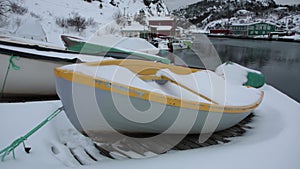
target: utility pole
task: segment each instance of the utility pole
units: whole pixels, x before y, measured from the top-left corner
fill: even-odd
[[[227,18],[228,18],[226,26],[227,30],[229,30],[229,24],[230,20],[229,13],[230,4],[230,0],[227,0],[227,4],[228,2],[227,7]]]

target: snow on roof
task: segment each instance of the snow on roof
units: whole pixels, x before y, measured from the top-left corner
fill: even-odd
[[[254,22],[252,23],[232,23],[231,27],[232,26],[248,26],[256,24],[264,23],[276,26],[277,25],[271,22]]]
[[[242,9],[243,10],[238,10],[237,13],[241,14],[245,14],[250,13],[250,11]]]
[[[158,31],[167,31],[165,30],[170,31],[172,28],[172,26],[153,26],[151,27],[157,28]]]
[[[148,27],[146,26],[138,25],[134,25],[132,26],[126,26],[122,28],[121,27],[121,31],[148,31]]]
[[[174,19],[175,18],[167,17],[151,17],[147,19],[149,20],[147,21],[173,21]]]
[[[251,24],[247,23],[232,23],[231,26],[249,26]]]
[[[286,7],[278,7],[273,10],[288,10],[288,8]]]

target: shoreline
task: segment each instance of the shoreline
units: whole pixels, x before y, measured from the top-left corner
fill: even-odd
[[[207,37],[218,38],[226,38],[235,39],[250,40],[254,40],[269,41],[276,41],[289,42],[293,42],[300,43],[300,39],[296,39],[282,38],[259,38],[247,37],[235,36],[225,35],[221,35],[207,34]]]

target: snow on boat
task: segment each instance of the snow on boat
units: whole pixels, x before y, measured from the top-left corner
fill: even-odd
[[[145,40],[140,38],[128,38],[112,36],[106,36],[89,40],[92,42],[88,42],[80,38],[66,35],[61,35],[61,39],[62,39],[66,48],[71,51],[79,52],[83,54],[100,55],[104,56],[108,56],[120,59],[126,59],[124,58],[156,61],[168,64],[171,60],[155,55],[155,54],[159,53],[159,49],[158,49],[151,44]]]
[[[121,48],[137,51],[146,53],[155,55],[159,53],[159,49],[154,46],[146,40],[141,38],[133,37],[124,37],[118,42],[117,42],[115,46]]]
[[[146,53],[155,55],[159,53],[159,49],[154,46],[150,43],[144,39],[140,38],[132,37],[121,37],[113,35],[104,35],[100,37],[94,42],[92,43],[96,43],[99,45],[103,45],[107,46],[107,45],[118,48],[127,49]],[[83,39],[78,37],[66,35],[61,35],[61,38],[64,43],[65,47],[68,48],[77,45],[77,44],[86,41]]]
[[[5,45],[9,45],[19,47],[33,48],[36,49],[40,48],[40,50],[45,50],[47,49],[52,51],[55,50],[61,51],[65,50],[64,48],[55,44],[48,42],[23,38],[11,36],[0,36],[0,44]]]
[[[164,132],[169,133],[205,133],[222,130],[230,127],[236,124],[249,115],[261,102],[263,98],[263,93],[254,88],[236,85],[232,85],[226,82],[222,77],[211,71],[187,68],[148,61],[134,60],[109,60],[107,61],[68,65],[55,69],[56,83],[57,92],[64,106],[65,112],[72,123],[80,132],[85,133],[113,132],[116,131],[126,133],[160,133]],[[215,120],[219,118],[217,122]]]
[[[69,64],[78,62],[95,61],[99,61],[103,60],[103,57],[88,56],[82,55],[77,54],[56,48],[52,48],[48,46],[43,46],[31,44],[27,44],[23,42],[18,43],[18,42],[3,40],[3,38],[0,42],[0,77],[1,97],[18,97],[56,95],[54,77],[53,73],[54,68]]]

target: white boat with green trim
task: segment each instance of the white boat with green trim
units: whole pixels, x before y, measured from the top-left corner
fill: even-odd
[[[62,39],[67,50],[77,52],[83,54],[106,56],[107,56],[119,59],[131,59],[148,60],[155,61],[168,64],[170,63],[170,60],[166,58],[155,55],[147,49],[132,47],[131,49],[125,48],[123,44],[121,43],[124,42],[127,46],[130,45],[135,45],[135,44],[137,40],[135,39],[128,39],[127,42],[120,40],[116,42],[109,42],[107,43],[112,45],[111,46],[104,44],[100,43],[101,37],[100,40],[97,39],[91,42],[85,41],[83,39],[75,37],[64,35],[62,35],[61,38]],[[159,49],[156,48],[148,42],[146,42],[155,48],[155,53],[159,53]],[[141,40],[138,40],[138,44],[139,42]],[[131,44],[126,44],[126,43],[130,43]],[[109,41],[109,39],[106,40]],[[121,39],[123,38],[118,38]]]
[[[100,61],[104,59],[104,57],[100,57],[82,55],[60,49],[23,43],[25,42],[20,43],[9,41],[0,41],[0,98],[15,98],[41,96],[56,96],[55,85],[54,79],[53,70],[57,67],[78,62],[95,61]]]
[[[57,92],[64,106],[65,111],[71,122],[80,132],[89,134],[106,132],[139,133],[163,133],[161,132],[183,134],[190,133],[207,133],[222,130],[235,125],[249,115],[261,102],[263,98],[263,92],[251,87],[231,85],[225,81],[222,77],[211,71],[188,68],[147,61],[135,60],[109,60],[101,62],[74,64],[61,67],[55,69],[56,83]]]

